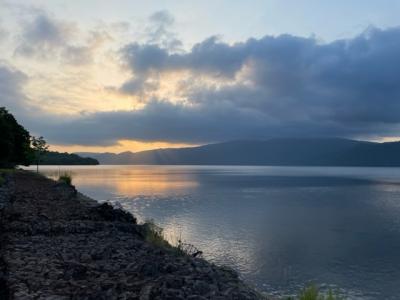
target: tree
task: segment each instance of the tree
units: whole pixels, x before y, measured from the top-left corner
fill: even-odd
[[[17,165],[29,165],[32,157],[32,150],[30,147],[30,135],[28,131],[22,126],[17,122],[13,115],[8,112],[4,107],[0,107],[0,167],[7,168],[13,167]]]
[[[39,171],[39,165],[41,156],[47,152],[49,147],[43,137],[41,136],[37,138],[37,137],[32,136],[31,141],[33,150],[35,154],[35,159],[37,166],[37,174]]]

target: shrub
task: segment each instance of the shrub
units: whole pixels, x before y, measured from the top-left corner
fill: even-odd
[[[153,220],[146,220],[146,222],[141,226],[141,230],[145,240],[157,246],[170,250],[178,255],[186,255],[194,257],[202,257],[202,251],[199,251],[194,245],[182,242],[181,238],[177,241],[172,244],[167,241],[165,237],[163,232],[163,228],[155,224]]]
[[[201,251],[196,247],[192,244],[186,243],[179,239],[177,245],[175,246],[179,252],[180,252],[193,257],[202,257],[203,253],[202,251]]]
[[[68,184],[66,185],[71,185],[72,183],[72,175],[70,173],[64,172],[66,173],[61,174],[58,179],[59,182],[62,182]]]
[[[142,226],[142,232],[144,236],[145,240],[151,243],[160,247],[167,248],[172,248],[172,247],[165,239],[163,233],[163,229],[155,224],[153,220],[147,220]]]
[[[289,297],[288,300],[296,300],[294,299],[303,300],[343,300],[344,298],[334,294],[332,290],[329,290],[327,294],[321,293],[317,286],[313,285],[311,285],[303,289],[298,297],[294,298]]]
[[[319,294],[318,288],[314,285],[311,285],[303,290],[300,294],[299,296],[299,300],[322,300],[320,295]]]
[[[15,169],[0,169],[0,187],[4,184],[6,180],[6,176],[9,174],[11,174],[15,172]]]

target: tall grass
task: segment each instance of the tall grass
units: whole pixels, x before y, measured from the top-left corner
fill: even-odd
[[[146,221],[142,226],[144,236],[145,240],[155,245],[162,247],[171,247],[171,246],[165,239],[163,233],[163,229],[155,224],[153,220],[146,220]]]
[[[323,293],[319,290],[317,286],[313,285],[310,285],[302,290],[299,295],[298,297],[290,297],[286,300],[344,300],[344,298],[336,294],[330,289],[327,293]]]
[[[11,173],[15,172],[15,169],[8,169],[0,168],[0,187],[5,184],[5,179],[6,175]]]
[[[199,257],[203,254],[196,247],[190,244],[182,242],[182,239],[180,238],[171,244],[165,237],[163,229],[159,226],[155,224],[153,220],[147,220],[142,226],[142,232],[146,241],[155,245],[162,248],[170,250],[176,254],[181,255],[186,255],[194,257]]]
[[[65,172],[61,174],[60,173],[58,180],[60,182],[66,183],[67,185],[71,185],[72,183],[72,177],[71,173]]]

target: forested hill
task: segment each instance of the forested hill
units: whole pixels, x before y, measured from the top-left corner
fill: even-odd
[[[400,142],[380,143],[333,138],[296,138],[292,139],[280,139],[236,141],[205,145],[197,147],[173,149],[160,149],[134,153],[130,152],[124,152],[119,154],[107,153],[80,153],[80,154],[98,159],[101,164],[139,164],[204,165],[275,165],[298,166],[400,166]]]
[[[43,165],[97,165],[100,163],[96,159],[88,157],[82,157],[76,154],[62,153],[53,151],[49,151],[42,156],[40,160],[40,164]]]

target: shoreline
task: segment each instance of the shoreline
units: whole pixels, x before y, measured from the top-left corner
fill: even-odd
[[[139,225],[131,214],[113,207],[106,203],[102,204],[80,193],[72,186],[54,181],[28,171],[16,171],[8,175],[0,190],[0,242],[0,281],[1,299],[183,299],[268,299],[241,281],[235,272],[228,268],[215,266],[205,260],[180,251],[158,240],[148,239],[149,230],[143,225]]]

